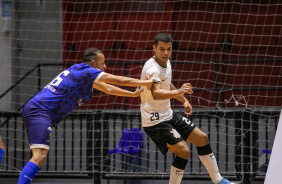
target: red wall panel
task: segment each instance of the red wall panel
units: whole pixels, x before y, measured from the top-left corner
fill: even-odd
[[[178,42],[180,50],[197,49],[195,50],[206,48],[204,49],[213,48],[219,48],[222,40],[224,39],[222,24],[223,18],[223,14],[221,13],[223,9],[223,4],[217,3],[209,3],[204,2],[200,3],[174,3],[173,10],[177,13],[173,13],[172,18],[173,37],[176,42]]]
[[[164,14],[152,13],[153,14],[147,13],[148,14],[142,13],[128,13],[119,17],[119,21],[117,23],[117,28],[118,30],[116,39],[118,44],[123,43],[124,49],[132,49],[136,50],[141,49],[148,49],[146,48],[152,49],[153,41],[155,35],[161,32],[170,33],[171,28],[170,19],[169,15],[165,13]]]
[[[140,78],[143,63],[153,56],[152,46],[154,37],[157,33],[162,32],[171,34],[174,40],[174,50],[171,58],[173,70],[173,82],[178,88],[185,82],[190,82],[197,90],[191,95],[186,95],[194,108],[215,107],[217,97],[220,106],[237,107],[233,98],[247,99],[248,105],[263,106],[277,106],[281,104],[279,99],[282,95],[280,91],[274,89],[266,90],[261,88],[282,86],[281,73],[281,62],[273,62],[282,55],[279,46],[279,42],[281,31],[282,18],[280,14],[281,6],[275,3],[259,6],[249,3],[224,3],[220,1],[215,3],[207,2],[193,2],[189,1],[165,3],[165,10],[152,13],[141,11],[122,11],[126,2],[112,2],[108,8],[103,2],[94,2],[89,0],[80,1],[72,0],[71,3],[64,2],[64,21],[63,25],[64,53],[64,63],[75,63],[82,62],[82,56],[85,49],[89,47],[97,47],[105,53],[107,67],[106,72],[118,75]],[[94,91],[93,98],[80,108],[97,109],[116,109],[139,108],[140,98],[132,98],[117,97]],[[259,90],[226,90],[223,88],[255,88],[260,86]],[[84,6],[93,3],[100,3],[101,12],[96,6]],[[173,107],[182,108],[180,103],[173,100]],[[173,62],[182,60],[182,64]],[[217,92],[216,85],[221,91]],[[264,62],[250,62],[260,60]],[[245,105],[239,103],[240,108]],[[274,95],[278,95],[275,101]],[[135,88],[126,88],[133,90]],[[231,99],[229,103],[225,102]]]

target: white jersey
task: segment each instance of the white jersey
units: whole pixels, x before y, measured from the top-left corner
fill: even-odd
[[[143,127],[147,127],[155,125],[161,122],[166,121],[172,119],[172,114],[173,114],[170,103],[170,99],[164,100],[154,100],[151,93],[151,90],[149,90],[145,87],[143,92],[141,94],[141,105],[140,107],[142,119],[142,125]],[[161,86],[161,89],[170,90],[170,87],[172,75],[171,64],[169,60],[168,60],[167,64],[167,68],[163,67],[156,62],[154,58],[150,58],[145,64],[142,71],[141,77],[144,81],[146,75],[148,76],[152,74],[153,80],[160,82]]]

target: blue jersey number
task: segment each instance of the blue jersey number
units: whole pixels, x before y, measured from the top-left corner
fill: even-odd
[[[63,74],[65,76],[66,76],[71,72],[66,70],[62,72],[57,76],[57,77],[52,80],[49,84],[50,85],[54,87],[57,87],[62,81],[63,80],[60,76]]]

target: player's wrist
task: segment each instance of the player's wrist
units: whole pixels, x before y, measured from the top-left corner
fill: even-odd
[[[138,97],[139,95],[140,94],[136,91],[134,92],[132,92],[132,97]]]
[[[184,92],[180,89],[175,90],[177,91],[177,96],[180,97],[184,95]]]
[[[150,91],[152,84],[152,80],[146,80],[146,86]]]
[[[183,102],[183,104],[187,104],[185,103],[190,104],[188,100],[183,96],[183,100],[182,98]]]

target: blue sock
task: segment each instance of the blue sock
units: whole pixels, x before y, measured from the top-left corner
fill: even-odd
[[[1,163],[4,152],[4,150],[0,148],[0,165],[1,167]]]
[[[34,163],[29,161],[22,170],[19,178],[18,184],[30,184],[30,183],[38,171],[39,170],[39,166],[38,166]]]

